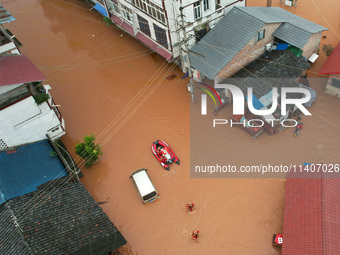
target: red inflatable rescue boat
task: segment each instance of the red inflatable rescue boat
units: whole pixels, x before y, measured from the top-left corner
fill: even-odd
[[[153,142],[152,147],[152,151],[155,156],[160,163],[166,170],[170,170],[170,166],[169,165],[174,162],[175,163],[180,164],[180,162],[178,158],[172,150],[168,144],[161,140],[156,140],[158,141]]]

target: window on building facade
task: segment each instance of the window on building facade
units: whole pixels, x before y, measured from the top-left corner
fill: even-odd
[[[108,8],[111,14],[112,12],[112,11],[118,14],[120,14],[120,9],[118,5],[116,4],[118,3],[114,3],[114,2],[110,0],[108,1],[107,2]]]
[[[194,4],[194,14],[195,20],[200,19],[201,17],[201,8],[200,1],[195,3]]]
[[[221,5],[221,1],[219,0],[215,0],[216,2],[216,10],[220,9],[222,6]]]
[[[209,4],[209,0],[203,0],[204,10],[205,11],[209,10],[210,8]]]
[[[151,34],[149,24],[147,20],[138,15],[137,14],[139,25],[139,27],[142,32],[150,37],[151,37]]]
[[[123,17],[127,20],[132,23],[132,14],[133,14],[132,10],[123,5],[119,5],[121,6],[121,12]]]
[[[163,8],[155,4],[148,0],[132,0],[133,5],[134,5],[157,20],[164,24],[166,24],[165,13]]]
[[[163,47],[168,48],[167,36],[166,35],[166,30],[159,27],[155,24],[154,25],[153,23],[155,32],[156,40],[157,42],[163,46]]]
[[[258,33],[257,40],[258,41],[264,38],[265,36],[265,29],[263,30]]]
[[[209,22],[208,22],[203,26],[201,25],[194,27],[194,30],[196,42],[200,41],[208,32],[210,30],[209,26]]]

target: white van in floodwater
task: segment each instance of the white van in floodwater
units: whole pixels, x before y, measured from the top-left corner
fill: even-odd
[[[141,198],[143,203],[145,203],[153,201],[160,197],[151,180],[147,172],[147,169],[143,168],[136,171],[131,174],[130,177],[133,180],[136,187]]]

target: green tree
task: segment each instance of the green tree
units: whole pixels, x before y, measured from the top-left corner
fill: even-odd
[[[95,138],[94,134],[89,135],[91,136],[86,136],[83,138],[84,142],[80,143],[77,144],[75,148],[76,154],[83,158],[86,162],[85,165],[88,169],[92,164],[100,159],[100,155],[102,155],[101,148],[98,144],[95,144]]]

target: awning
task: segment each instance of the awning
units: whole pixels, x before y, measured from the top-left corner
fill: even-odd
[[[0,86],[13,85],[45,80],[46,78],[30,60],[26,56],[22,55],[13,55],[5,57],[0,59]]]
[[[258,110],[264,107],[264,106],[254,94],[253,93],[252,98],[253,107]],[[248,100],[247,96],[246,99]]]
[[[94,9],[95,9],[100,13],[105,16],[108,17],[108,15],[106,11],[105,7],[98,3],[96,3],[95,7],[94,5]]]
[[[0,24],[10,22],[15,20],[15,19],[0,3]]]

